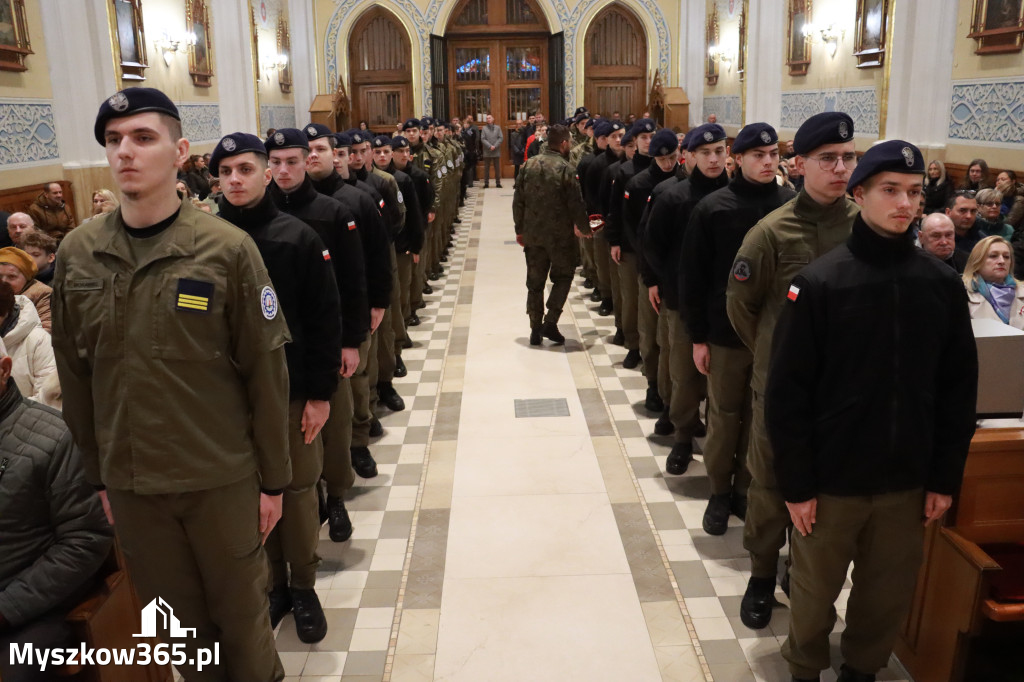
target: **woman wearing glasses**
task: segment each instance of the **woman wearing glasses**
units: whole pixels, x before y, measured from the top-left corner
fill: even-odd
[[[970,254],[962,277],[968,296],[971,319],[996,319],[1018,329],[1024,329],[1024,281],[1015,280],[1013,249],[1007,240],[999,236],[990,236],[979,241]]]
[[[1004,222],[1004,218],[1001,214],[1002,195],[997,189],[982,189],[977,193],[976,198],[978,205],[978,215],[975,222],[984,236],[1000,236],[1008,240],[1012,239],[1014,232],[1013,228]]]

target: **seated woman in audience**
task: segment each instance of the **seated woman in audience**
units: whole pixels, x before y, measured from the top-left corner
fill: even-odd
[[[6,282],[15,293],[27,297],[33,304],[43,327],[48,334],[51,330],[51,301],[52,291],[51,287],[35,279],[38,269],[33,259],[27,252],[15,247],[0,248],[0,281]]]
[[[111,212],[116,209],[119,204],[113,192],[108,189],[101,189],[94,192],[92,199],[92,215],[95,216]]]
[[[1015,237],[1014,242],[1024,228],[1024,184],[1018,182],[1016,174],[1012,171],[1001,171],[997,177],[995,187],[1002,195],[1002,203],[1001,212],[1005,217],[1005,222],[1014,229]]]
[[[940,161],[933,161],[928,165],[924,188],[924,213],[944,212],[945,206],[952,194],[953,189],[947,178],[944,164]]]
[[[184,181],[190,189],[192,194],[196,196],[201,200],[206,198],[210,190],[210,176],[200,155],[191,155],[184,165],[179,175],[179,180]]]
[[[979,158],[971,161],[968,167],[967,176],[959,188],[962,190],[972,190],[976,191],[992,186],[989,177],[989,168],[987,162],[983,159]]]
[[[984,236],[1000,236],[1010,241],[1014,234],[1013,228],[1005,223],[1001,214],[1002,196],[997,189],[982,189],[977,193],[978,213],[976,220],[976,224]]]
[[[971,319],[997,319],[1018,329],[1024,329],[1024,282],[1014,279],[1014,258],[1011,243],[999,236],[988,236],[978,242],[969,256],[962,278],[967,291]]]
[[[49,403],[46,398],[52,399],[54,393],[59,396],[59,389],[53,391],[57,381],[56,367],[50,335],[42,328],[39,317],[31,301],[25,296],[15,295],[13,290],[6,282],[0,282],[0,336],[13,362],[12,376],[23,396],[59,409],[62,405]]]
[[[176,184],[176,189],[179,194],[185,198],[191,199],[194,195],[189,187],[184,181],[179,179]]]

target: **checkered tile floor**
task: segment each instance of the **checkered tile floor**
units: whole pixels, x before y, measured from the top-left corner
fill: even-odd
[[[776,597],[781,604],[775,610],[769,627],[760,631],[747,629],[739,619],[739,606],[750,572],[750,559],[742,544],[743,523],[731,516],[727,533],[715,538],[702,530],[702,519],[710,491],[702,458],[699,454],[684,476],[664,475],[665,462],[673,443],[672,438],[652,435],[657,415],[643,408],[647,385],[639,367],[631,371],[621,366],[627,350],[610,342],[615,330],[613,316],[601,317],[597,312],[599,304],[589,301],[590,290],[583,288],[583,278],[578,276],[569,298],[570,308],[623,444],[674,573],[701,646],[715,680],[724,682],[789,681],[788,667],[779,652],[789,627],[788,598],[777,588]],[[835,682],[840,660],[839,637],[844,624],[840,620],[832,637],[832,658],[837,670],[822,672],[822,682]],[[908,680],[908,676],[894,659],[878,676],[878,680]],[[836,605],[840,618],[844,616],[851,585],[848,581]]]
[[[405,411],[391,412],[381,407],[379,414],[385,434],[371,443],[370,450],[378,464],[378,475],[372,479],[358,479],[345,499],[354,527],[352,539],[342,544],[330,541],[326,524],[322,529],[319,551],[322,561],[316,585],[330,627],[326,639],[315,645],[301,643],[295,635],[293,618],[289,613],[277,629],[277,646],[289,682],[378,682],[383,678],[417,497],[423,475],[424,461],[452,319],[472,218],[477,209],[477,190],[470,190],[449,258],[444,278],[431,284],[435,293],[424,296],[428,306],[417,313],[423,323],[408,330],[415,346],[401,353],[409,374],[393,383],[406,403]]]

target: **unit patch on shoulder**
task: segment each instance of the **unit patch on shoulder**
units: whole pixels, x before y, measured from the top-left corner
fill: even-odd
[[[738,258],[733,265],[732,275],[735,280],[739,282],[744,282],[748,280],[752,273],[750,262],[745,258]]]
[[[329,250],[325,249],[322,252],[323,259],[326,261],[330,261],[331,260],[331,256],[330,255]]]
[[[279,308],[278,300],[275,292],[271,286],[267,285],[261,290],[260,300],[261,310],[264,317],[268,320],[273,320],[277,315]]]
[[[787,299],[790,301],[795,302],[798,297],[800,292],[800,288],[794,284],[790,286],[787,295]]]
[[[347,226],[348,230],[350,231],[355,230],[357,229],[357,225],[355,221],[348,221]]]

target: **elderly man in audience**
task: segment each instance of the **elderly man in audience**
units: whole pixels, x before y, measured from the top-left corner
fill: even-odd
[[[35,279],[37,272],[37,267],[32,257],[27,253],[19,248],[13,247],[0,248],[0,279],[10,285],[16,294],[20,294],[30,299],[36,309],[43,327],[47,332],[51,332],[51,312],[50,307],[52,291],[51,287]]]
[[[69,231],[75,227],[76,223],[63,198],[63,186],[57,182],[51,182],[46,185],[44,190],[37,198],[29,208],[28,211],[37,227],[55,238],[59,243]]]
[[[968,259],[968,253],[955,247],[955,231],[953,222],[947,215],[940,213],[932,213],[924,218],[920,231],[918,235],[921,248],[953,268],[958,274],[962,274]]]
[[[1024,329],[1024,282],[1014,278],[1014,256],[1011,244],[1002,237],[994,235],[983,238],[973,249],[967,261],[962,277],[968,296],[968,304],[972,319],[996,319],[1018,329]]]
[[[0,652],[0,677],[6,682],[55,679],[51,668],[41,672],[36,665],[14,665],[9,654],[13,645],[41,649],[69,646],[71,633],[64,616],[90,588],[97,570],[110,551],[113,533],[105,518],[99,498],[83,477],[80,456],[59,412],[24,398],[12,378],[12,360],[0,342]]]
[[[7,237],[4,246],[15,246],[20,247],[23,238],[25,234],[35,229],[35,224],[31,216],[26,213],[21,212],[17,212],[10,215],[7,220]]]

